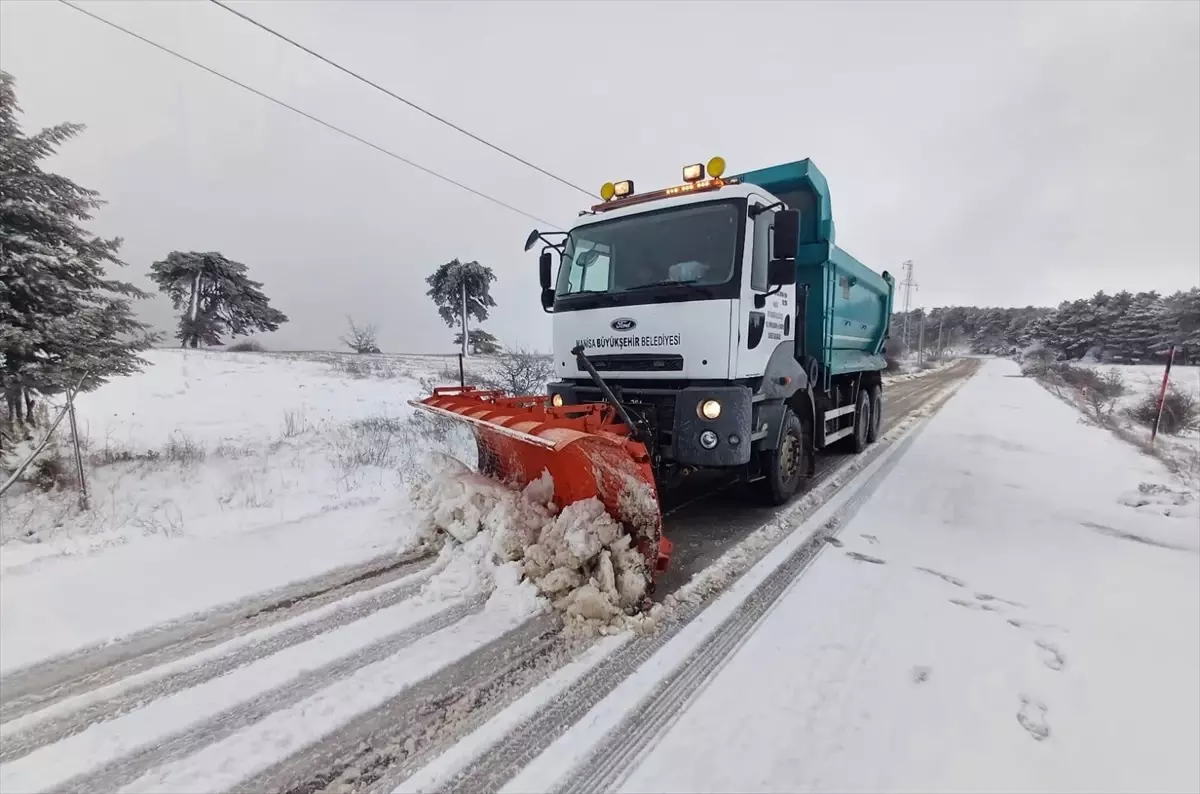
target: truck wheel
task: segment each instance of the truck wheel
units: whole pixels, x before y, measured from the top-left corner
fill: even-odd
[[[803,421],[790,409],[785,409],[780,445],[777,449],[764,451],[763,470],[764,478],[758,482],[764,500],[773,505],[781,505],[789,501],[796,493],[809,470],[809,457],[811,453],[811,427],[809,422]]]
[[[867,439],[868,443],[873,443],[878,440],[881,423],[883,405],[883,395],[881,385],[874,385],[870,391],[870,420],[868,430]]]
[[[867,389],[860,389],[856,403],[854,431],[850,438],[852,439],[852,449],[854,453],[859,453],[866,449],[869,442],[870,429],[872,418],[872,403]]]

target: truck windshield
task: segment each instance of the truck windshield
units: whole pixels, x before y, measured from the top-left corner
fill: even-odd
[[[726,285],[735,275],[738,257],[739,229],[744,212],[737,203],[728,201],[681,207],[629,216],[578,228],[571,232],[565,245],[556,291],[559,297],[589,293],[617,293],[654,287],[669,289],[674,285],[687,285],[689,291],[705,293],[704,286]]]

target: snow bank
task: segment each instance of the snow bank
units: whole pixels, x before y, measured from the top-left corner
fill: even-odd
[[[603,633],[641,621],[630,617],[646,596],[647,571],[644,557],[633,545],[633,539],[596,498],[580,501],[559,510],[553,501],[553,482],[548,472],[519,492],[474,472],[461,462],[446,456],[436,456],[432,477],[413,486],[410,496],[419,530],[425,538],[444,534],[456,541],[443,547],[441,570],[426,587],[427,591],[438,596],[485,595],[490,599],[536,599],[562,613],[571,633]]]

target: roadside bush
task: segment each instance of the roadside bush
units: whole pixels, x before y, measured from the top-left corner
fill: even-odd
[[[170,435],[164,454],[167,460],[185,465],[193,465],[204,461],[207,456],[207,451],[202,444],[182,433]]]
[[[27,475],[30,483],[41,491],[50,491],[58,487],[71,487],[77,484],[75,471],[66,456],[55,446],[50,446],[30,465]]]
[[[1050,348],[1037,347],[1027,351],[1020,356],[1022,373],[1036,378],[1044,377],[1052,370],[1058,357],[1058,353]]]
[[[281,435],[285,438],[293,438],[302,434],[310,429],[310,424],[307,419],[306,412],[302,409],[290,410],[284,412]]]
[[[1035,376],[1044,378],[1057,385],[1065,386],[1083,393],[1094,393],[1109,399],[1116,399],[1126,392],[1124,381],[1119,372],[1112,370],[1102,372],[1090,367],[1074,365],[1067,362],[1054,362],[1047,365],[1042,374]],[[1037,373],[1039,364],[1027,370],[1031,374]]]
[[[1116,406],[1116,400],[1126,392],[1125,383],[1119,372],[1111,370],[1097,376],[1088,387],[1083,388],[1082,393],[1084,400],[1094,419],[1101,424],[1107,425],[1110,421]]]
[[[885,359],[886,365],[885,372],[892,373],[898,373],[901,367],[900,360],[893,351],[887,350],[885,353]]]
[[[1195,429],[1200,425],[1200,400],[1190,393],[1177,390],[1171,385],[1164,398],[1159,432],[1171,435],[1175,435]],[[1139,402],[1127,410],[1127,415],[1134,421],[1148,428],[1152,428],[1158,413],[1159,387],[1155,387],[1146,393]]]
[[[486,388],[499,390],[513,396],[538,395],[545,394],[547,385],[554,375],[553,357],[518,348],[497,356],[491,371],[482,376],[480,385]]]
[[[44,451],[29,467],[30,472],[29,481],[40,491],[53,491],[57,487],[65,488],[76,485],[76,475],[64,456],[60,455],[57,449]]]
[[[261,343],[256,340],[250,339],[246,339],[227,346],[226,350],[230,352],[265,352],[265,348]]]
[[[365,355],[339,353],[328,362],[329,366],[337,372],[358,379],[364,379],[374,377],[385,379],[395,379],[409,376],[402,363],[386,357],[377,357]]]

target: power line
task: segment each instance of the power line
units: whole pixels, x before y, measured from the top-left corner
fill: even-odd
[[[209,0],[215,5],[235,15],[272,35],[396,100],[494,150],[536,171],[592,198],[600,198],[597,195],[553,173],[548,171],[469,131],[341,65],[288,37],[219,0]]]
[[[68,0],[58,1],[70,8],[137,39],[161,51],[173,56],[273,103],[304,117],[326,128],[341,134],[390,157],[511,211],[518,213],[539,223],[557,229],[558,226],[507,203],[475,189],[402,156],[346,130],[334,125],[179,53],[76,5]]]

